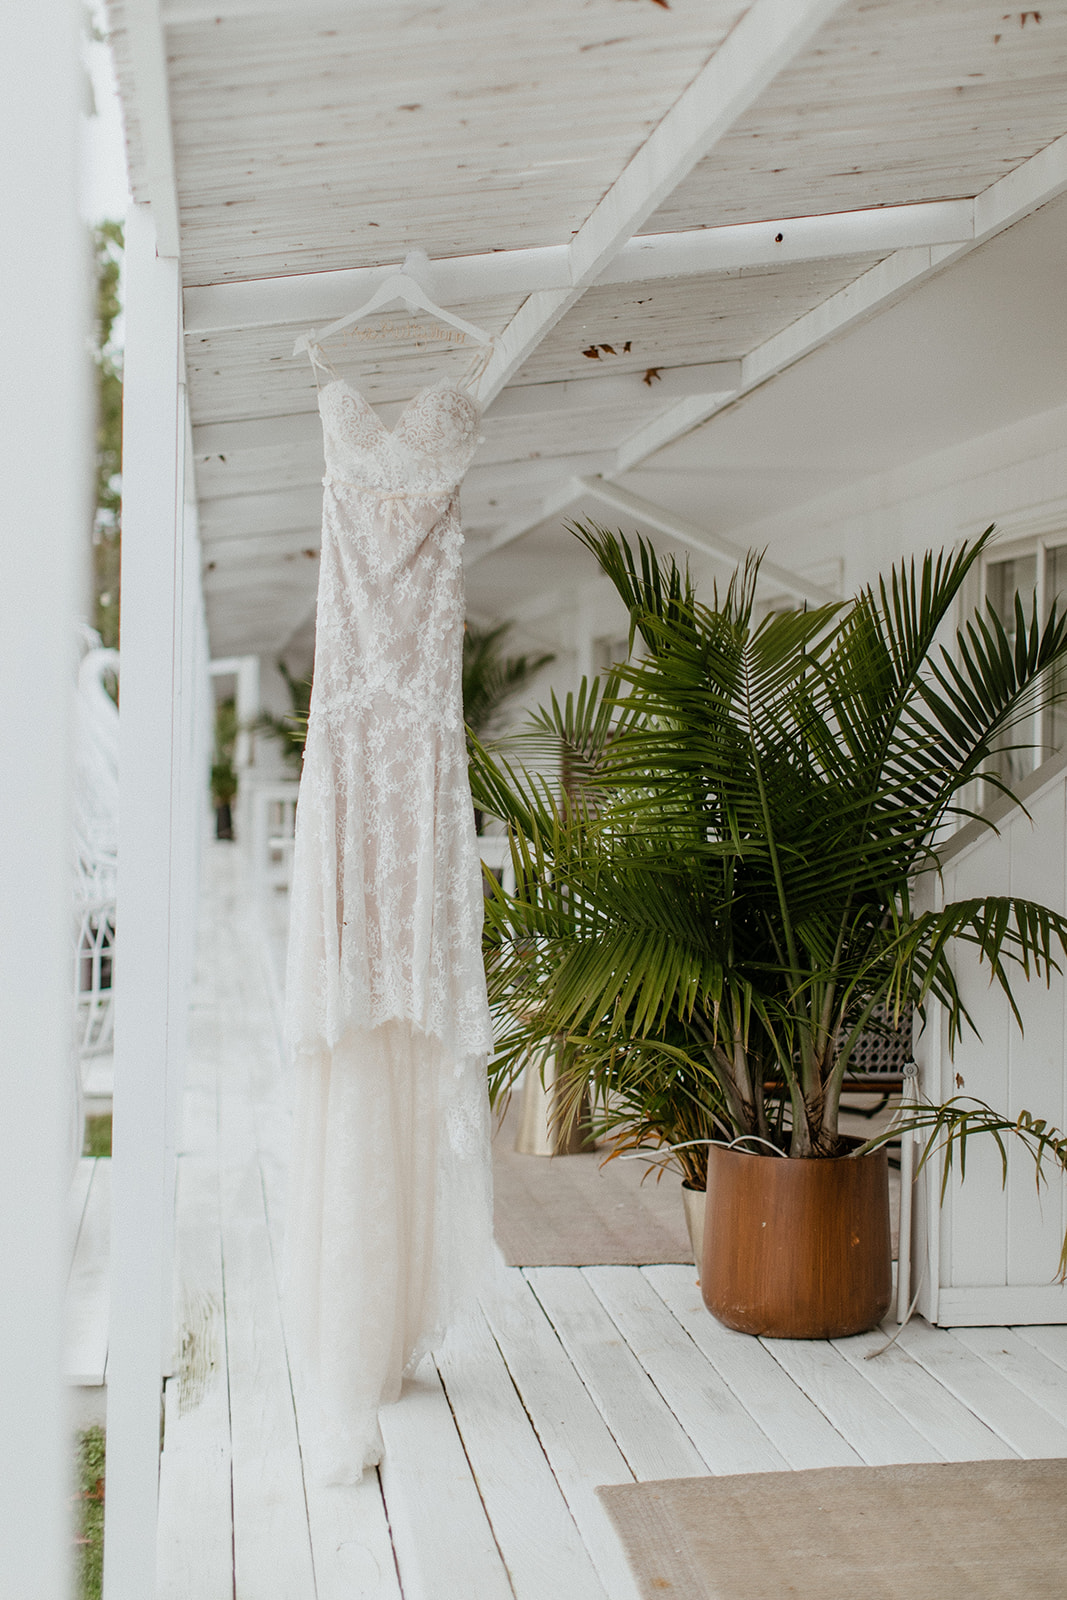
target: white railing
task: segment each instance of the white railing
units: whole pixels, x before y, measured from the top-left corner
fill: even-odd
[[[299,787],[298,781],[283,781],[276,783],[252,786],[249,798],[249,810],[251,818],[251,859],[253,882],[257,891],[288,891],[291,882],[296,810]]]
[[[81,1060],[107,1054],[113,1049],[114,999],[113,978],[115,954],[115,899],[111,898],[78,901],[75,914],[76,923],[74,989],[76,1005],[76,1049]]]

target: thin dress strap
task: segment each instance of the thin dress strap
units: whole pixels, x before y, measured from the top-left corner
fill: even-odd
[[[334,380],[338,380],[340,376],[328,360],[319,344],[309,339],[307,346],[307,351],[315,376],[317,386],[321,388],[320,372],[325,372]]]
[[[457,387],[465,391],[470,391],[473,398],[481,379],[484,375],[496,350],[497,345],[496,336],[492,335],[489,343],[477,351],[458,382]]]

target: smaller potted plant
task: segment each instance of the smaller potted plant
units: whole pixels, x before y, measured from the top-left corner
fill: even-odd
[[[231,697],[219,701],[216,707],[214,749],[210,775],[210,784],[216,819],[216,839],[234,840],[232,805],[237,793],[238,781],[234,764],[237,730],[235,701]]]
[[[276,661],[277,670],[286,684],[290,699],[290,710],[280,715],[262,710],[254,722],[254,729],[279,742],[284,761],[299,776],[302,768],[307,734],[312,685],[311,674],[297,678],[283,659]]]

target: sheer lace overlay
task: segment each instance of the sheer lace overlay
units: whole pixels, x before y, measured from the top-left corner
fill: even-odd
[[[287,1029],[296,1071],[294,1140],[287,1244],[290,1320],[302,1380],[315,1395],[334,1458],[345,1457],[355,1473],[378,1456],[375,1408],[398,1394],[401,1376],[425,1351],[489,1268],[492,1247],[485,1059],[492,1042],[480,946],[482,891],[462,723],[461,670],[464,613],[458,487],[477,445],[478,409],[468,395],[447,384],[421,390],[390,431],[358,391],[338,379],[320,390],[326,465],[314,683],[297,818],[287,979]]]

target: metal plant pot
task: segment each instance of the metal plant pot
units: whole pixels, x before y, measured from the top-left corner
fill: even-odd
[[[705,1228],[706,1198],[705,1191],[691,1186],[683,1180],[681,1191],[687,1228],[693,1255],[693,1259],[699,1271],[703,1257],[703,1244]]]

